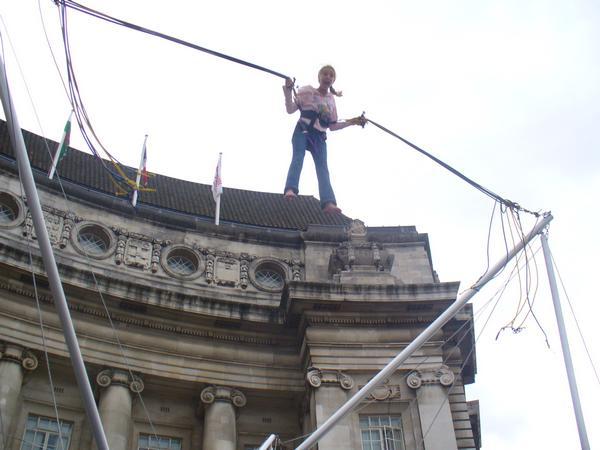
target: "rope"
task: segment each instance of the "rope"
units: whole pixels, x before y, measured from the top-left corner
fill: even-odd
[[[56,5],[61,4],[68,7],[96,18],[121,26],[145,33],[157,37],[221,58],[239,64],[268,73],[275,76],[285,79],[290,77],[281,73],[265,67],[219,52],[198,45],[169,35],[134,24],[87,7],[71,0],[55,0]]]
[[[438,158],[409,141],[374,121],[365,117],[363,112],[363,117],[366,122],[370,123],[385,132],[400,140],[411,147],[432,160],[444,168],[460,178],[486,195],[512,209],[529,213],[537,217],[540,215],[539,212],[533,212],[522,207],[517,203],[504,198],[474,181]]]

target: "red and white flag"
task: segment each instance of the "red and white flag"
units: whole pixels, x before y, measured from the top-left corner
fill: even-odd
[[[219,153],[219,157],[212,186],[212,191],[213,197],[216,203],[215,224],[219,226],[220,208],[220,199],[223,192],[223,188],[221,172],[222,157],[222,153]]]

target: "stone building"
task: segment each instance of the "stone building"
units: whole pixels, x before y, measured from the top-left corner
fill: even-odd
[[[93,156],[72,149],[61,163],[62,186],[44,176],[49,163],[47,145],[54,150],[56,143],[24,131],[51,240],[80,345],[111,449],[249,450],[258,447],[271,432],[279,435],[283,448],[291,449],[346,401],[457,297],[458,282],[440,282],[433,268],[428,238],[412,226],[366,227],[360,220],[322,215],[317,199],[301,196],[293,202],[285,202],[280,194],[224,189],[220,227],[213,224],[214,205],[209,187],[156,174],[151,181],[157,192],[142,193],[137,208],[114,194],[114,188]],[[57,415],[60,419],[60,436],[68,449],[93,450],[92,435],[81,402],[21,187],[6,127],[0,123],[0,390],[1,446],[4,450],[60,448]],[[476,370],[472,309],[467,307],[319,443],[319,450],[442,450],[479,448],[478,403],[465,401],[464,385],[473,382]]]

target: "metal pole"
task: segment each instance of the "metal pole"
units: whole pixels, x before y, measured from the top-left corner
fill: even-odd
[[[574,372],[570,350],[563,317],[561,305],[554,272],[547,234],[542,233],[541,238],[542,245],[550,287],[555,312],[560,338],[563,356],[569,384],[576,421],[578,429],[580,442],[582,450],[589,450],[590,448],[583,415],[580,402],[576,380]]]
[[[391,376],[396,369],[424,344],[447,322],[456,315],[469,300],[489,281],[520,251],[538,234],[542,231],[553,218],[549,212],[543,218],[522,241],[517,244],[511,251],[484,274],[475,284],[450,306],[374,377],[319,427],[303,442],[295,450],[307,450],[314,445],[340,420],[353,410],[364,398],[387,378]]]
[[[75,374],[84,403],[87,415],[92,427],[98,450],[109,450],[108,445],[93,395],[69,312],[44,220],[43,214],[23,138],[21,130],[10,95],[4,61],[0,54],[0,95],[6,117],[10,137],[15,153],[21,178],[27,198],[27,203],[31,213],[50,287],[61,322],[65,339],[70,355]]]
[[[272,445],[276,439],[276,435],[275,434],[271,434],[264,443],[260,446],[258,450],[266,450],[270,449]]]

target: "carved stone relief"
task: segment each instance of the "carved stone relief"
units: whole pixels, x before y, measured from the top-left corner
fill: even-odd
[[[45,206],[42,209],[45,223],[51,245],[61,248],[65,248],[70,237],[71,231],[76,222],[82,220],[72,213],[69,213]],[[27,211],[24,224],[23,235],[28,236],[33,239],[37,239],[37,234],[34,228],[31,212]]]
[[[172,242],[168,240],[159,240],[142,234],[130,232],[124,229],[116,227],[112,227],[113,231],[118,235],[115,257],[115,263],[118,265],[122,264],[143,270],[151,270],[154,274],[158,270],[162,248],[168,245]]]
[[[318,389],[323,383],[328,384],[338,384],[343,390],[351,390],[354,386],[354,381],[352,377],[340,371],[330,370],[322,370],[314,367],[310,367],[307,372],[306,379],[311,386]]]
[[[451,386],[455,380],[454,372],[446,366],[442,365],[438,369],[420,370],[413,371],[407,378],[406,381],[408,386],[413,389],[418,389],[423,385],[432,384],[436,384],[438,383],[445,387]]]

